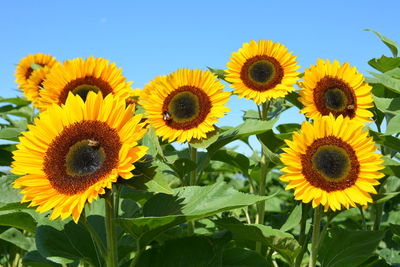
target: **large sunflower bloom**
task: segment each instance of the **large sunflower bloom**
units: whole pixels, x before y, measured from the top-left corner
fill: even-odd
[[[85,103],[81,97],[70,94],[64,106],[53,105],[40,114],[40,118],[35,119],[35,125],[29,125],[29,131],[23,133],[14,155],[12,170],[13,174],[24,175],[14,182],[14,188],[22,188],[21,192],[24,196],[21,202],[31,202],[29,206],[38,206],[37,211],[44,212],[52,209],[51,219],[72,217],[75,222],[77,222],[86,202],[90,203],[100,195],[105,193],[105,188],[111,188],[113,183],[120,177],[127,179],[132,177],[133,163],[145,155],[146,147],[138,145],[138,140],[142,138],[146,131],[140,122],[142,115],[134,115],[134,104],[126,107],[125,100],[114,96],[110,94],[103,99],[103,95],[89,92]]]
[[[63,64],[52,69],[43,84],[44,89],[40,93],[41,99],[40,103],[42,112],[43,111],[54,103],[60,105],[65,103],[69,92],[80,95],[84,100],[89,91],[100,92],[105,96],[109,94],[112,94],[125,99],[129,96],[132,90],[130,86],[131,82],[127,82],[125,77],[122,74],[122,69],[118,68],[113,62],[111,65],[107,59],[90,57],[85,60],[78,58],[64,62]]]
[[[20,60],[20,61],[16,68],[15,72],[16,82],[18,83],[18,87],[22,89],[22,88],[27,82],[35,70],[34,71],[33,65],[37,65],[37,67],[52,67],[57,62],[55,58],[50,55],[42,54],[43,53],[38,53],[36,54],[31,54]]]
[[[367,109],[373,107],[373,100],[371,94],[371,86],[365,83],[363,75],[357,71],[355,67],[351,67],[347,62],[342,65],[335,59],[331,64],[329,60],[326,61],[319,59],[316,64],[305,70],[303,81],[298,83],[301,88],[299,100],[303,103],[304,107],[301,112],[306,114],[306,116],[314,119],[322,115],[327,115],[331,113],[336,117],[342,115],[361,122],[371,122],[370,118],[374,115]]]
[[[268,100],[285,96],[288,93],[295,90],[294,85],[298,78],[299,72],[295,71],[300,67],[297,64],[296,57],[291,55],[288,51],[286,47],[281,44],[263,40],[259,40],[258,43],[252,40],[250,43],[244,43],[242,48],[240,48],[238,52],[234,52],[227,65],[227,71],[226,80],[232,83],[234,90],[240,97],[244,97],[248,99],[252,99],[258,104],[264,103]]]
[[[363,129],[364,125],[341,115],[336,118],[331,114],[315,120],[313,124],[304,121],[299,132],[294,133],[292,141],[287,140],[288,148],[284,148],[285,153],[281,154],[281,159],[285,166],[282,170],[285,174],[280,177],[281,180],[289,183],[286,187],[286,191],[295,187],[295,199],[307,203],[312,201],[313,208],[323,204],[325,210],[332,209],[333,211],[356,206],[356,204],[365,205],[372,202],[371,194],[377,193],[374,186],[380,183],[376,180],[384,176],[378,171],[384,168],[381,154],[375,153],[377,148],[371,137],[368,137],[368,131]]]
[[[208,71],[180,69],[179,70],[166,76],[159,76],[146,86],[141,95],[141,103],[158,136],[162,136],[162,139],[171,142],[177,139],[178,142],[189,142],[193,139],[201,139],[206,138],[206,134],[214,130],[214,125],[229,109],[224,106],[229,99],[231,93],[222,91],[224,86],[213,74]]]

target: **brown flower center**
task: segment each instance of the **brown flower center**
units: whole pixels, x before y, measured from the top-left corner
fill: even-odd
[[[172,128],[186,130],[197,127],[200,124],[205,120],[211,109],[211,102],[207,94],[199,88],[192,86],[182,86],[175,90],[165,98],[163,105],[163,118],[167,125]]]
[[[98,78],[91,76],[87,76],[85,77],[79,78],[69,82],[61,91],[58,104],[60,105],[65,103],[68,96],[69,92],[71,92],[76,95],[79,95],[85,101],[88,93],[91,91],[97,92],[101,91],[104,97],[113,91],[113,88],[109,84],[109,83],[105,81],[100,78]]]
[[[240,77],[244,84],[249,88],[253,90],[262,92],[273,88],[282,81],[284,74],[283,68],[280,64],[275,58],[264,55],[258,55],[247,60],[243,66],[241,70]]]
[[[66,127],[52,142],[49,146],[44,159],[44,166],[43,170],[46,174],[53,188],[60,193],[68,195],[73,195],[84,191],[107,175],[117,166],[119,158],[119,152],[122,145],[117,131],[104,122],[96,121],[80,121]]]
[[[348,84],[340,79],[328,76],[326,76],[319,81],[316,86],[313,93],[314,102],[319,112],[323,115],[329,115],[331,112],[336,118],[340,115],[347,116],[351,118],[355,117],[355,111],[357,106],[355,94]]]
[[[312,185],[328,192],[345,189],[355,184],[359,174],[360,166],[356,155],[351,146],[339,138],[332,136],[316,139],[307,149],[306,153],[301,156],[302,168],[302,172],[306,180]]]

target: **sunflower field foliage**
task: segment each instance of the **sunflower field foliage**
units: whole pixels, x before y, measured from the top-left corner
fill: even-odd
[[[361,267],[400,266],[400,59],[396,42],[370,29],[389,49],[387,55],[377,55],[367,63],[375,70],[364,75],[348,62],[319,58],[301,74],[297,55],[284,45],[270,40],[250,41],[227,57],[226,68],[180,69],[168,74],[155,77],[142,88],[134,89],[117,64],[100,57],[78,58],[60,62],[50,54],[31,54],[20,60],[15,71],[16,82],[24,97],[0,98],[0,266],[43,266],[232,267],[301,267]],[[217,122],[231,110],[226,105],[233,94],[253,102],[254,110],[244,110],[240,124],[223,126]],[[280,123],[280,118],[288,114],[287,110],[294,110],[304,115],[303,122]]]

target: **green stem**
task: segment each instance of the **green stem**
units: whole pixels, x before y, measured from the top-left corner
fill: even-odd
[[[318,247],[320,228],[320,223],[322,211],[322,208],[323,207],[319,206],[314,209],[313,229],[312,235],[311,252],[310,256],[309,267],[315,267],[316,265],[317,256],[318,252]]]
[[[130,265],[128,266],[131,267],[135,267],[142,252],[142,250],[140,246],[139,241],[136,241],[137,246],[136,249],[136,253],[134,259],[132,260]]]
[[[267,165],[266,156],[266,152],[265,145],[260,141],[261,147],[261,151],[260,168],[261,166],[260,176],[259,189],[258,193],[260,196],[264,196],[266,192],[265,190],[266,188]],[[262,201],[258,203],[257,208],[258,212],[257,214],[256,223],[263,225],[264,224],[265,210],[265,201]],[[265,121],[267,118],[268,110],[270,103],[269,101],[268,104],[264,103],[262,105],[261,115],[260,119]],[[256,242],[256,251],[260,253],[261,253],[261,246],[262,248],[261,242]]]
[[[107,193],[105,200],[106,212],[106,216],[105,220],[106,226],[107,250],[108,250],[107,257],[107,267],[114,267],[118,266],[118,259],[117,246],[116,233],[114,221],[115,220],[114,201],[113,197],[114,197],[113,190],[111,190],[111,191]]]
[[[193,147],[189,144],[190,159],[195,163],[197,167],[197,149]],[[195,226],[195,221],[189,221],[188,224],[188,236],[192,236],[194,234]],[[192,186],[196,185],[196,168],[191,172],[190,177],[190,181],[189,185]]]
[[[360,205],[358,208],[360,212],[360,214],[362,218],[362,227],[365,232],[367,229],[365,216],[363,210],[363,209]]]
[[[90,223],[88,221],[84,212],[81,214],[80,221],[88,231],[96,247],[97,247],[96,252],[97,254],[97,249],[100,250],[100,255],[98,255],[99,260],[100,260],[100,256],[104,259],[106,257],[107,253],[106,249],[101,239]]]
[[[308,217],[308,212],[310,208],[310,205],[305,204],[307,203],[302,203],[302,216],[300,224],[300,228],[299,243],[300,244],[302,248],[300,252],[296,258],[295,263],[295,267],[300,267],[301,263],[303,259],[304,254],[306,250],[307,244],[307,237],[305,232],[306,230],[306,225]]]
[[[380,228],[381,223],[382,219],[383,211],[384,207],[384,203],[378,203],[380,204],[375,204],[375,218],[373,228],[374,231],[378,231]],[[378,193],[381,194],[385,193],[385,188],[386,178],[381,184],[379,188]]]

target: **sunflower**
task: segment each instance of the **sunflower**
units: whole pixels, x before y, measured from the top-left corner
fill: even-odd
[[[281,44],[273,42],[269,40],[259,40],[257,44],[253,39],[250,43],[244,43],[242,48],[240,48],[238,52],[234,52],[227,65],[228,68],[226,78],[227,81],[231,82],[235,92],[241,97],[252,99],[258,104],[263,103],[270,99],[282,97],[295,89],[293,85],[295,84],[298,78],[299,72],[295,71],[300,67],[297,64],[296,57],[291,55],[285,47]]]
[[[122,70],[113,63],[110,64],[107,59],[90,57],[85,60],[78,58],[64,62],[65,63],[52,69],[43,84],[44,90],[41,90],[40,94],[41,98],[41,106],[40,108],[42,111],[46,109],[54,103],[60,105],[66,101],[69,92],[81,96],[84,100],[89,91],[100,92],[105,96],[109,94],[116,95],[125,99],[129,96],[132,90],[130,86],[131,82],[126,82],[126,78],[122,74]]]
[[[381,154],[375,153],[377,148],[371,137],[368,137],[368,131],[363,129],[364,125],[341,115],[336,118],[332,114],[316,119],[313,124],[307,122],[303,123],[300,131],[293,134],[293,141],[285,140],[289,147],[284,149],[285,153],[281,154],[281,159],[285,166],[282,170],[285,174],[281,176],[281,180],[289,183],[286,187],[286,191],[295,187],[295,200],[301,200],[305,203],[312,201],[313,208],[322,204],[325,210],[340,210],[342,206],[346,208],[353,207],[357,204],[366,205],[372,202],[371,194],[377,193],[374,186],[380,183],[376,180],[384,176],[378,171],[384,168]]]
[[[24,58],[20,60],[20,61],[16,68],[15,74],[16,78],[16,82],[18,83],[18,87],[22,89],[22,88],[27,82],[35,70],[45,66],[50,67],[54,66],[57,62],[55,58],[50,55],[47,55],[40,53],[36,54],[31,54]]]
[[[364,82],[364,78],[362,74],[357,71],[355,67],[351,67],[347,62],[342,65],[335,59],[331,64],[329,60],[326,61],[319,59],[316,64],[305,70],[303,81],[298,83],[301,88],[299,100],[303,103],[304,107],[301,112],[306,114],[306,116],[314,119],[322,115],[327,115],[331,113],[336,117],[340,115],[362,122],[371,122],[370,118],[374,115],[367,109],[373,107],[373,100],[371,94],[371,86]]]
[[[30,77],[27,81],[21,88],[25,96],[28,100],[33,102],[34,105],[38,108],[41,106],[38,104],[40,100],[40,92],[43,88],[43,83],[48,73],[50,72],[51,68],[47,66],[45,66],[32,72],[31,76]],[[57,63],[52,67],[57,66],[58,63]]]
[[[220,117],[224,116],[224,113],[230,110],[225,105],[229,99],[231,93],[222,91],[224,86],[211,72],[207,71],[183,69],[180,69],[166,76],[159,76],[148,84],[142,93],[141,103],[158,136],[162,136],[162,139],[171,142],[177,139],[178,142],[189,142],[193,139],[201,139],[206,138],[206,134],[214,130],[214,125]]]
[[[142,138],[146,130],[140,122],[142,115],[134,115],[134,104],[126,107],[124,99],[109,95],[104,98],[100,93],[89,92],[85,102],[80,97],[70,93],[65,104],[61,106],[53,105],[40,114],[40,118],[35,119],[35,125],[29,125],[29,131],[23,133],[14,155],[12,170],[13,174],[23,175],[14,182],[14,188],[22,188],[21,192],[24,196],[21,202],[31,202],[29,206],[37,206],[37,212],[44,212],[52,209],[51,219],[72,217],[75,222],[77,222],[86,202],[90,203],[100,195],[105,193],[105,188],[111,188],[113,183],[120,177],[127,179],[132,178],[133,163],[144,156],[148,147],[138,146],[138,140]]]

